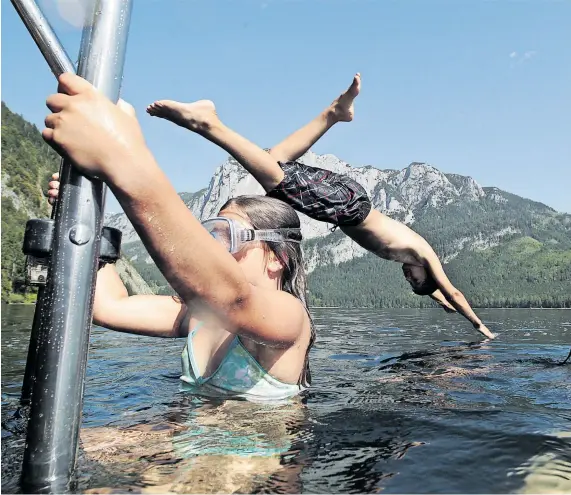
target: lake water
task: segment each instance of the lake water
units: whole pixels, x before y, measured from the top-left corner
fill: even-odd
[[[480,315],[500,338],[484,344],[463,318],[436,310],[366,310],[314,309],[319,338],[311,356],[313,386],[299,402],[272,408],[237,401],[219,402],[179,394],[180,354],[185,341],[143,338],[96,328],[92,330],[78,471],[78,490],[83,492],[180,493],[244,492],[278,493],[571,493],[571,365],[558,365],[567,355],[571,342],[571,310],[481,310]],[[24,441],[15,421],[8,420],[17,407],[34,307],[2,306],[2,492],[15,491]]]

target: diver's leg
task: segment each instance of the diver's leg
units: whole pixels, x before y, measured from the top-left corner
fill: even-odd
[[[343,93],[312,121],[296,131],[281,142],[268,151],[278,162],[284,162],[295,161],[305,153],[335,124],[339,122],[348,122],[352,120],[354,115],[354,100],[360,91],[360,85],[361,81],[360,74],[356,74],[349,88]]]
[[[204,100],[192,103],[181,103],[170,100],[161,100],[150,105],[147,110],[151,115],[166,119],[201,135],[222,148],[232,155],[262,186],[267,191],[271,190],[282,181],[284,174],[277,160],[264,150],[237,133],[223,124],[217,115],[214,104],[208,100]]]
[[[223,124],[217,115],[214,104],[207,100],[190,103],[181,103],[169,100],[161,100],[150,105],[147,111],[152,115],[164,118],[201,135],[230,153],[262,186],[270,196],[281,200],[314,219],[343,227],[360,225],[368,216],[372,207],[366,192],[361,185],[347,176],[315,167],[307,166],[295,161],[279,162],[273,154],[267,152]],[[352,102],[359,89],[358,75],[350,89],[335,102],[350,113],[352,106]],[[304,152],[300,145],[296,145],[297,152]],[[339,116],[350,115],[339,112]],[[307,132],[307,139],[312,139]]]
[[[258,180],[266,191],[270,191],[282,181],[284,174],[278,162],[294,161],[302,155],[335,123],[352,120],[354,111],[353,102],[360,90],[360,75],[356,74],[350,87],[314,120],[288,137],[269,151],[270,157],[262,157],[260,148],[228,128],[222,125],[216,113],[214,105],[211,101],[205,100],[192,103],[182,103],[171,100],[160,100],[148,106],[147,111],[150,115],[163,118],[204,136],[227,151]]]

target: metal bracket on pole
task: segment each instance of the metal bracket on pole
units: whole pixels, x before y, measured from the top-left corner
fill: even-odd
[[[78,173],[65,159],[60,172],[60,197],[56,206],[54,232],[46,286],[36,309],[34,326],[38,325],[37,338],[37,352],[21,481],[23,491],[29,493],[62,493],[70,490],[70,482],[75,466],[82,407],[84,382],[91,322],[94,287],[100,244],[105,192],[105,186],[101,181],[89,179]],[[114,102],[119,96],[132,4],[132,0],[95,0],[83,32],[78,73]],[[27,0],[11,0],[55,74],[73,70],[73,66],[50,27],[33,1]]]
[[[26,285],[46,286],[47,281],[47,271],[51,254],[51,249],[53,242],[53,235],[55,226],[53,219],[30,219],[26,224],[26,229],[24,234],[23,251],[27,258],[26,267]],[[122,232],[118,229],[107,226],[102,227],[99,259],[106,262],[115,263],[120,257],[120,249],[122,236]]]

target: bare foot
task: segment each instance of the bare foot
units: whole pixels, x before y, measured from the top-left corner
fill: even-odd
[[[184,127],[194,132],[200,133],[208,131],[214,123],[218,122],[215,106],[213,102],[209,100],[202,100],[191,103],[182,103],[171,100],[160,100],[153,103],[147,107],[147,111],[150,115],[168,120],[182,127]]]
[[[354,77],[351,86],[331,104],[330,109],[332,113],[337,121],[348,122],[352,121],[354,116],[354,100],[358,95],[360,91],[361,79],[360,73],[357,73]]]

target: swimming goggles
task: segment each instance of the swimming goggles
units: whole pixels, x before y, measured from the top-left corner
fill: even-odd
[[[297,228],[271,229],[258,230],[245,227],[235,220],[224,217],[216,217],[205,221],[201,223],[207,231],[218,241],[222,243],[228,250],[232,254],[237,253],[243,247],[244,243],[256,240],[274,242],[301,242],[301,229]]]

